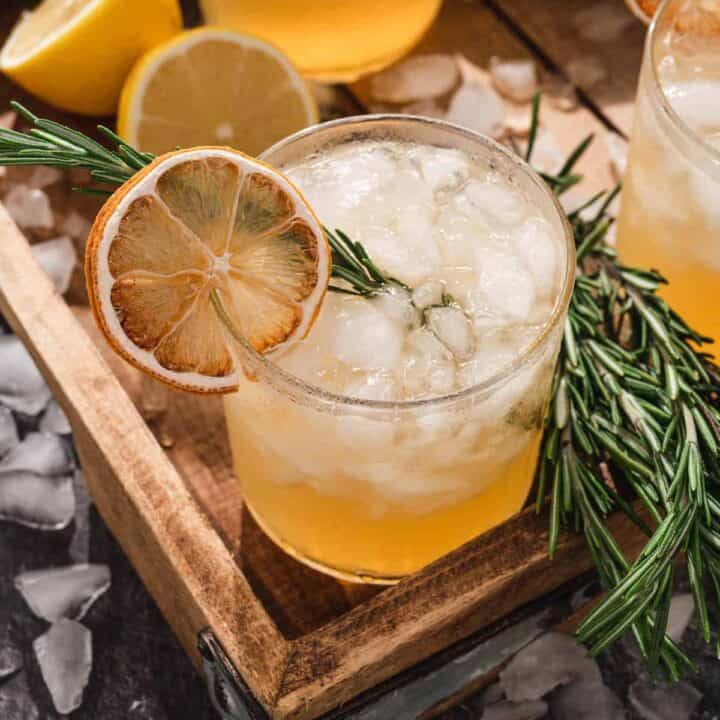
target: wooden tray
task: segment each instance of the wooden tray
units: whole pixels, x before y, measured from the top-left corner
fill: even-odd
[[[90,491],[103,518],[115,534],[188,653],[198,662],[197,633],[208,627],[254,695],[272,718],[314,718],[454,643],[592,567],[580,537],[564,536],[554,562],[547,559],[547,519],[529,510],[471,542],[398,585],[381,591],[337,582],[296,563],[267,540],[243,509],[239,483],[233,475],[219,400],[172,393],[168,412],[154,420],[155,429],[164,449],[132,401],[143,396],[140,376],[93,341],[94,330],[86,308],[69,309],[32,257],[26,240],[0,205],[0,310],[29,348],[69,418]],[[628,523],[618,517],[611,522],[616,537],[628,550],[639,540]]]

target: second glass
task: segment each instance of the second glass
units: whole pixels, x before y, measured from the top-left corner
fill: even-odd
[[[661,294],[696,330],[720,340],[720,142],[720,3],[715,0],[666,0],[658,11],[648,33],[640,78],[627,173],[625,178],[618,226],[617,243],[621,259],[626,263],[659,269],[668,279],[670,284],[661,288]]]

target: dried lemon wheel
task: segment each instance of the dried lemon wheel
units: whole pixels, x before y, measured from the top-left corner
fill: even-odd
[[[138,368],[177,388],[199,392],[231,392],[238,384],[233,355],[211,299],[213,290],[233,324],[259,353],[306,334],[315,318],[327,288],[331,266],[330,250],[321,226],[299,191],[279,172],[239,152],[224,148],[197,148],[161,156],[117,190],[100,212],[90,233],[86,255],[86,278],[91,305],[99,326],[114,349]]]

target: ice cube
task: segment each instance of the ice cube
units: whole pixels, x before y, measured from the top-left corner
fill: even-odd
[[[0,519],[12,522],[32,528],[46,530],[59,530],[65,528],[72,521],[75,508],[75,502],[71,477],[43,477],[32,473],[19,471],[0,475]]]
[[[373,304],[383,313],[389,318],[398,324],[402,329],[413,329],[419,326],[423,320],[419,309],[411,300],[410,292],[397,285],[393,284],[388,286],[385,291],[378,294],[372,300]]]
[[[685,631],[691,620],[694,613],[694,602],[691,594],[681,594],[674,596],[671,600],[667,628],[667,633],[671,639],[677,643],[681,641]]]
[[[37,707],[31,696],[26,674],[22,672],[0,685],[0,719],[5,720],[39,720],[40,715]]]
[[[702,693],[686,682],[681,682],[666,684],[654,684],[642,680],[638,680],[630,686],[628,697],[630,703],[643,720],[688,720],[691,716],[702,697]]]
[[[517,703],[504,701],[485,707],[480,720],[538,720],[546,716],[548,709],[547,703],[540,700]]]
[[[54,225],[54,218],[48,197],[43,190],[29,187],[23,184],[14,185],[5,197],[4,202],[6,208],[13,219],[21,228],[51,229]]]
[[[541,84],[543,95],[553,107],[565,112],[569,112],[573,111],[578,107],[579,99],[574,85],[566,79],[566,77],[559,73],[551,73],[545,72],[543,76]]]
[[[417,309],[422,310],[434,305],[441,305],[443,300],[444,288],[444,282],[436,280],[430,280],[420,285],[413,290],[412,295],[412,303]]]
[[[446,116],[446,120],[479,133],[495,138],[501,137],[505,129],[505,108],[502,100],[492,88],[484,85],[465,83],[454,94],[450,102]]]
[[[475,342],[470,321],[465,314],[459,307],[451,306],[432,307],[425,311],[425,315],[428,326],[436,336],[450,351],[456,360],[461,361],[468,359],[474,350]]]
[[[58,182],[62,179],[63,175],[61,171],[56,167],[50,166],[39,165],[34,167],[27,183],[30,188],[41,189]]]
[[[395,399],[396,393],[396,384],[393,375],[384,371],[373,371],[356,378],[345,387],[344,394],[350,397],[370,400],[387,401]]]
[[[533,147],[531,159],[531,164],[533,168],[539,171],[550,173],[554,173],[558,171],[562,165],[565,159],[565,154],[553,134],[545,128],[539,128]]]
[[[508,699],[517,702],[540,699],[558,686],[580,679],[585,683],[594,682],[601,683],[600,672],[596,662],[587,655],[587,650],[569,635],[553,632],[549,632],[535,640],[517,653],[500,675],[500,681]]]
[[[51,393],[30,355],[18,337],[11,335],[0,335],[0,366],[2,370],[0,374],[0,403],[15,411],[31,415],[35,415],[43,409],[50,398]]]
[[[77,563],[87,563],[89,556],[90,534],[90,512],[92,505],[92,501],[87,490],[81,470],[76,470],[73,476],[73,487],[75,498],[74,531],[68,550],[69,557]]]
[[[504,225],[517,223],[522,219],[526,212],[525,204],[522,198],[512,189],[491,180],[484,181],[472,179],[466,184],[463,190],[463,195],[458,199],[465,199],[473,209],[479,210],[483,217],[487,217],[489,222],[494,222]]]
[[[586,90],[596,86],[607,78],[607,71],[600,56],[590,55],[575,58],[569,61],[565,67],[565,71],[572,82],[577,86]]]
[[[16,674],[23,666],[23,655],[19,648],[10,641],[8,628],[0,634],[0,683],[12,675]]]
[[[44,433],[51,433],[59,435],[66,435],[71,434],[72,430],[66,415],[62,409],[55,400],[51,399],[39,422],[39,430]]]
[[[626,714],[622,704],[616,695],[599,680],[581,680],[560,688],[551,694],[548,699],[552,718],[556,720],[626,720]]]
[[[405,105],[399,110],[404,114],[434,118],[443,118],[445,113],[443,109],[436,99],[431,98],[415,101]]]
[[[459,151],[451,149],[432,148],[431,152],[424,148],[419,148],[414,156],[414,160],[418,165],[423,178],[433,191],[445,190],[457,187],[468,178],[470,171],[468,159]]]
[[[19,444],[19,439],[16,422],[12,413],[9,409],[0,406],[0,459]]]
[[[535,281],[530,273],[513,254],[490,249],[479,251],[477,262],[480,270],[476,290],[471,301],[478,310],[484,306],[493,311],[516,321],[526,321],[529,316],[536,297]]]
[[[526,267],[533,276],[540,295],[554,295],[557,288],[557,251],[556,244],[552,238],[552,230],[548,222],[541,218],[531,218],[524,223],[513,236],[515,246]]]
[[[436,396],[446,395],[452,392],[455,388],[457,373],[457,369],[454,363],[434,363],[430,368],[428,378],[428,384],[431,395]]]
[[[14,129],[17,119],[17,113],[11,110],[0,114],[0,128],[9,129]]]
[[[84,241],[86,240],[91,230],[92,224],[88,219],[73,209],[61,222],[59,229],[62,234]]]
[[[599,43],[608,43],[618,41],[625,29],[635,25],[635,21],[627,11],[618,5],[611,4],[607,5],[591,5],[577,12],[574,18],[574,23],[578,30],[578,33],[583,39]]]
[[[92,667],[92,637],[90,631],[78,622],[66,619],[62,619],[51,626],[47,633],[37,638],[32,645],[45,683],[51,695],[54,706],[60,714],[68,714],[80,707]]]
[[[68,290],[73,271],[77,263],[77,255],[74,245],[68,236],[63,236],[32,245],[31,250],[35,259],[44,271],[48,274],[59,293],[63,294]]]
[[[624,176],[626,171],[628,158],[628,144],[626,140],[616,133],[608,131],[604,137],[614,177],[616,181],[620,181]]]
[[[63,618],[81,620],[97,599],[110,588],[110,569],[105,565],[78,564],[66,567],[27,571],[15,577],[15,586],[36,616],[52,623]]]
[[[381,369],[392,371],[399,363],[403,341],[403,332],[396,323],[374,307],[371,302],[360,298],[351,298],[344,306],[343,310],[338,314],[336,331],[332,343],[333,351],[340,361],[355,370],[364,370]]]
[[[73,467],[72,459],[63,441],[58,435],[42,432],[31,432],[24,438],[22,442],[12,449],[0,463],[0,478],[20,471],[33,473],[43,476],[62,475],[69,474]]]
[[[459,79],[459,68],[452,56],[440,54],[427,54],[410,57],[373,76],[371,80],[371,94],[377,100],[396,103],[403,103],[415,100],[437,97],[450,91]]]
[[[515,102],[521,103],[529,102],[538,90],[537,74],[534,61],[530,59],[503,60],[493,55],[490,61],[490,73],[495,88],[505,97]]]
[[[427,393],[430,388],[430,378],[432,370],[436,371],[435,381],[437,385],[442,385],[443,381],[447,382],[448,370],[443,378],[443,368],[451,368],[454,372],[454,365],[451,353],[428,328],[423,327],[410,332],[406,340],[406,351],[403,357],[400,372],[406,396],[417,397]]]

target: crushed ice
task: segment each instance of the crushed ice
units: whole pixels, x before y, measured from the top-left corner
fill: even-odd
[[[452,56],[439,54],[429,54],[410,57],[373,76],[371,80],[371,94],[376,100],[397,103],[401,103],[437,97],[450,91],[457,82],[459,77],[458,67]]]
[[[87,685],[92,666],[92,637],[90,631],[78,622],[66,619],[62,619],[52,625],[48,631],[36,639],[33,644],[36,657],[45,683],[51,695],[54,706],[60,714],[69,714],[81,706],[84,690]]]
[[[106,565],[88,564],[80,564],[66,567],[27,571],[15,577],[15,586],[36,616],[49,622],[54,622],[64,618],[81,620],[96,600],[110,588],[110,570]]]
[[[29,353],[19,338],[13,335],[0,335],[0,366],[3,370],[0,374],[0,404],[17,412],[33,416],[38,414],[47,404],[51,395],[50,391],[42,376]]]
[[[60,236],[31,246],[32,253],[36,261],[51,279],[57,290],[61,295],[68,291],[73,271],[77,263],[77,254],[74,246],[70,238],[66,236]]]

